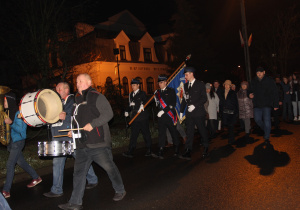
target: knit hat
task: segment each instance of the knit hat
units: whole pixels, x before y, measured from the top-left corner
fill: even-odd
[[[229,80],[226,80],[223,84],[224,87],[226,84],[231,86],[232,84],[233,83]]]
[[[206,89],[211,89],[211,84],[210,83],[206,83],[205,85]]]
[[[18,107],[16,101],[16,95],[12,92],[7,92],[5,95],[6,100],[7,100],[9,113],[9,117],[13,122],[14,120],[15,115],[18,110]]]

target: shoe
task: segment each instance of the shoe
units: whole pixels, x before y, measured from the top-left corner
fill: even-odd
[[[179,157],[179,148],[180,148],[177,144],[175,147],[175,151],[173,156],[175,157]]]
[[[297,117],[294,117],[294,121],[297,121],[298,120]]]
[[[75,204],[67,203],[65,204],[61,204],[57,206],[61,209],[68,210],[79,210],[84,208],[82,207],[84,206]]]
[[[161,159],[164,159],[163,154],[163,148],[161,147],[158,152],[157,154],[152,154],[153,157]]]
[[[133,158],[133,154],[129,151],[122,153],[122,155],[129,158]]]
[[[208,152],[208,147],[204,147],[203,154],[202,152],[202,157],[205,158],[207,157],[209,153]]]
[[[59,197],[63,195],[63,193],[59,194],[56,194],[50,191],[51,192],[49,192],[42,194],[46,197],[50,198]]]
[[[165,146],[166,148],[173,147],[173,144],[169,143]]]
[[[126,193],[125,191],[122,193],[115,193],[114,197],[113,198],[114,201],[120,201],[125,197]]]
[[[5,191],[2,191],[3,197],[5,198],[9,198],[10,197],[10,193]]]
[[[265,145],[270,144],[270,143],[269,139],[265,139],[264,143]]]
[[[191,160],[191,150],[187,149],[185,150],[187,151],[183,152],[185,153],[179,156],[180,159]]]
[[[31,188],[35,186],[41,182],[42,182],[42,180],[39,176],[37,179],[33,179],[32,182],[27,185],[28,188]]]
[[[298,116],[298,121],[300,121],[300,116]]]
[[[152,153],[150,148],[148,148],[145,154],[146,157],[152,156]]]
[[[98,184],[98,182],[94,184],[87,184],[85,188],[86,189],[90,189],[95,188]]]

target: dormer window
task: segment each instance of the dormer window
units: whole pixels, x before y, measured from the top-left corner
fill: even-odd
[[[126,60],[126,55],[125,46],[124,45],[120,45],[119,47],[120,51],[120,60]]]
[[[151,48],[143,48],[144,54],[144,61],[147,62],[151,62],[152,60]]]

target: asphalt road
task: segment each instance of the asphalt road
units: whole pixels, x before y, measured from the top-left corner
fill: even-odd
[[[173,151],[169,149],[165,155],[165,159],[161,160],[150,157],[144,157],[145,148],[138,148],[133,159],[124,158],[119,152],[113,157],[121,173],[127,193],[126,197],[121,202],[113,202],[114,191],[106,174],[98,165],[93,166],[99,178],[99,184],[96,188],[85,191],[83,202],[84,209],[92,210],[105,209],[139,210],[144,209],[300,209],[300,162],[299,158],[300,152],[300,125],[281,123],[281,132],[272,131],[271,144],[264,145],[262,136],[257,134],[251,134],[252,142],[245,142],[243,138],[244,133],[239,133],[235,145],[227,146],[226,132],[221,134],[211,142],[209,158],[201,159],[202,148],[198,138],[194,142],[194,148],[191,162],[172,157]],[[15,178],[16,182],[12,185],[11,197],[7,200],[13,210],[46,210],[58,209],[57,204],[67,203],[72,191],[72,160],[69,159],[65,170],[64,185],[64,196],[57,198],[46,198],[42,194],[49,191],[52,184],[52,172],[51,167],[38,170],[43,179],[42,183],[29,190],[26,186],[30,181],[30,177],[26,174],[22,174]]]

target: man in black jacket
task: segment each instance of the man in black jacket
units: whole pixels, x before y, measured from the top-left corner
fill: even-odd
[[[133,157],[133,153],[136,147],[137,141],[138,136],[141,130],[146,146],[147,150],[145,156],[151,156],[151,148],[152,142],[151,135],[149,127],[149,113],[146,111],[144,111],[144,106],[143,106],[147,101],[147,96],[145,92],[139,89],[140,85],[140,81],[136,78],[131,80],[131,86],[133,91],[129,94],[129,105],[126,109],[125,114],[124,112],[125,117],[131,116],[130,117],[131,119],[135,117],[138,113],[139,114],[132,123],[131,126],[131,132],[130,141],[128,149],[128,151],[123,153],[123,156],[131,158]]]
[[[184,84],[184,97],[181,104],[180,111],[180,118],[182,118],[183,112],[187,106],[186,116],[187,136],[187,140],[185,146],[185,152],[179,158],[190,160],[194,137],[194,130],[196,125],[202,138],[202,144],[204,147],[203,153],[203,157],[206,157],[208,153],[208,147],[209,145],[208,140],[208,136],[205,124],[205,120],[206,112],[204,106],[207,100],[206,88],[204,83],[198,80],[196,80],[194,76],[195,70],[193,67],[185,67],[184,71],[185,75],[185,78],[188,82]]]
[[[175,108],[176,104],[176,93],[174,89],[170,87],[167,87],[167,76],[165,75],[159,75],[158,77],[158,81],[160,89],[155,92],[155,98],[156,104],[159,108],[158,115],[157,113],[158,121],[158,144],[159,150],[157,154],[153,154],[153,157],[163,159],[163,153],[165,145],[166,137],[166,132],[168,128],[170,132],[173,140],[173,143],[175,147],[175,152],[174,156],[178,156],[179,150],[179,139],[176,127],[177,121],[177,116]]]
[[[58,130],[71,129],[71,121],[72,111],[74,102],[74,95],[70,93],[70,89],[69,84],[65,82],[62,82],[57,84],[56,88],[56,92],[60,95],[63,105],[63,112],[60,113],[59,116],[60,121],[56,123],[51,125],[51,132],[53,141],[72,141],[72,138],[68,137],[63,137],[57,138],[52,136],[57,136],[62,134]],[[53,157],[53,184],[51,188],[50,192],[42,194],[47,197],[59,197],[63,195],[63,187],[62,189],[63,184],[64,170],[65,164],[67,157],[66,156],[62,156],[58,157]],[[94,171],[91,165],[86,177],[88,182],[86,189],[91,189],[97,186],[98,182],[98,179]],[[76,158],[76,150],[74,150],[73,157]]]
[[[257,77],[252,80],[250,87],[248,91],[249,97],[253,99],[254,117],[255,121],[260,128],[264,131],[264,135],[265,143],[268,143],[269,141],[271,129],[271,113],[272,109],[278,110],[279,106],[279,100],[278,91],[275,83],[273,79],[265,75],[265,71],[262,67],[258,67],[256,71]]]
[[[123,199],[126,194],[121,176],[119,171],[113,160],[113,156],[111,150],[111,137],[108,122],[113,118],[113,111],[106,97],[91,87],[92,81],[88,74],[80,74],[77,78],[77,86],[78,92],[75,98],[75,108],[73,114],[73,121],[77,129],[82,128],[84,132],[77,133],[75,138],[76,142],[76,157],[74,166],[73,183],[73,189],[71,197],[68,203],[57,206],[62,209],[82,209],[82,200],[84,193],[86,182],[86,175],[90,166],[93,161],[102,167],[107,173],[112,183],[115,192],[114,201],[119,201]],[[68,136],[72,136],[71,131]]]

